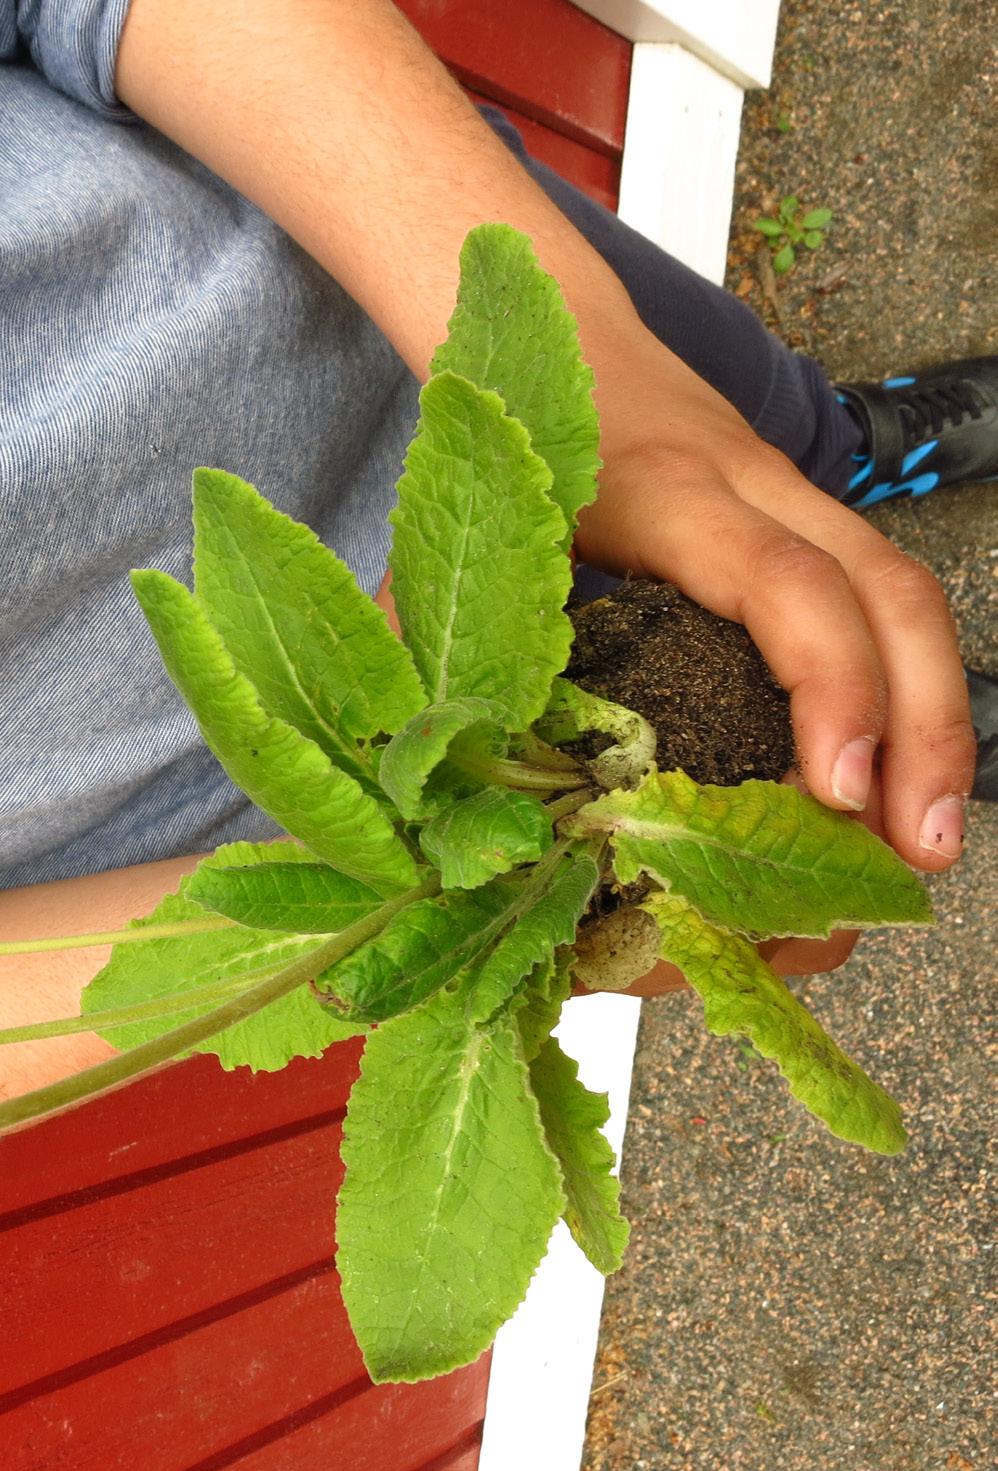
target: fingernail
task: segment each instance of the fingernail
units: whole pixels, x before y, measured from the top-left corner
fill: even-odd
[[[919,843],[921,847],[948,858],[955,858],[961,854],[964,837],[964,816],[965,798],[956,793],[937,800],[927,811],[920,830]]]
[[[860,811],[865,807],[871,783],[873,755],[875,746],[873,739],[862,737],[848,742],[841,749],[833,767],[831,778],[832,791],[835,798],[853,810]]]

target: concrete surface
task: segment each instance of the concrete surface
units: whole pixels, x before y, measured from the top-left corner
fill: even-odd
[[[988,1229],[990,999],[994,980],[998,808],[972,804],[965,860],[932,885],[938,928],[868,936],[842,971],[797,985],[834,1037],[901,1101],[913,1142],[899,1160],[878,1159],[835,1141],[794,1106],[771,1067],[734,1042],[707,1037],[693,997],[645,1003],[625,1156],[625,1207],[635,1227],[627,1266],[609,1281],[583,1471],[981,1471],[991,1463],[988,1309],[995,1288]],[[837,378],[878,376],[946,357],[993,351],[996,165],[987,119],[994,106],[993,14],[984,0],[917,0],[819,6],[812,0],[784,0],[773,90],[747,100],[728,283],[796,347],[814,353]],[[877,526],[937,571],[952,600],[967,661],[998,675],[994,614],[998,590],[998,487],[955,489],[875,509]],[[789,192],[836,211],[827,242],[772,292],[749,222]]]

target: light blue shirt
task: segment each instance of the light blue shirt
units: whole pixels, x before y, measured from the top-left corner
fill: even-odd
[[[129,568],[155,566],[190,580],[190,476],[198,464],[228,469],[250,481],[287,513],[310,524],[353,567],[366,591],[375,591],[389,548],[385,520],[417,413],[416,384],[387,341],[346,293],[258,209],[117,103],[113,93],[114,57],[128,0],[0,0],[0,889],[207,849],[234,838],[271,836],[276,830],[230,783],[206,748],[163,668],[128,583]]]

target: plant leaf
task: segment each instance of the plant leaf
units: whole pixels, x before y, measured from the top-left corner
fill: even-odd
[[[450,369],[483,389],[495,390],[505,403],[507,413],[526,426],[534,451],[547,463],[554,477],[549,494],[564,514],[567,526],[562,545],[567,549],[579,510],[595,498],[597,485],[599,429],[593,398],[593,372],[581,357],[576,320],[567,309],[558,284],[540,268],[530,238],[503,224],[488,223],[471,230],[462,249],[457,305],[448,326],[448,337],[433,357],[432,373]]]
[[[338,1264],[344,1302],[369,1373],[374,1382],[414,1382],[442,1374],[478,1358],[522,1299],[565,1202],[557,1165],[547,1144],[514,1024],[502,1017],[487,1029],[468,1029],[459,994],[444,991],[414,1011],[377,1029],[369,1039],[345,1121],[342,1149],[346,1172],[337,1203]]]
[[[837,1047],[747,940],[712,927],[682,898],[660,894],[650,897],[644,905],[659,926],[662,937],[661,957],[677,965],[704,1001],[706,1026],[714,1035],[743,1034],[765,1056],[775,1060],[796,1098],[837,1136],[884,1154],[895,1154],[904,1148],[906,1137],[897,1104]]]
[[[812,250],[817,248],[822,244],[824,237],[823,232],[819,230],[805,232],[803,239],[805,247]]]
[[[795,261],[795,252],[793,244],[788,242],[773,256],[773,266],[776,273],[785,274],[791,269]]]
[[[411,821],[424,815],[424,790],[431,774],[445,759],[451,743],[458,735],[466,733],[476,744],[485,748],[490,755],[503,756],[508,743],[502,728],[504,709],[493,701],[466,696],[430,705],[415,716],[398,732],[383,750],[379,766],[379,780],[399,812]]]
[[[396,532],[392,554],[393,593],[406,640],[433,703],[469,695],[493,699],[504,708],[506,729],[523,730],[545,709],[553,676],[565,668],[572,637],[571,623],[563,609],[571,579],[570,564],[562,549],[566,520],[550,498],[551,473],[532,449],[524,426],[504,414],[502,400],[451,373],[441,373],[422,389],[420,427],[409,450],[392,521]]]
[[[799,198],[795,195],[789,195],[783,198],[779,207],[779,214],[782,219],[788,221],[793,220],[800,208]]]
[[[358,743],[382,732],[395,733],[426,701],[411,655],[389,628],[384,612],[358,588],[351,570],[307,528],[274,509],[250,484],[220,470],[200,469],[194,472],[195,591],[240,672],[254,685],[267,712],[282,718],[318,745],[331,759],[373,792],[378,792],[368,758]]]
[[[323,751],[284,720],[268,714],[251,683],[238,672],[217,631],[189,591],[162,572],[148,570],[132,573],[133,587],[154,634],[168,672],[195,715],[206,742],[233,781],[265,812],[332,866],[389,896],[417,883],[416,865],[381,809],[350,776],[332,764]]]
[[[663,887],[687,897],[707,919],[755,938],[794,935],[824,937],[837,927],[932,922],[931,906],[922,884],[890,848],[861,825],[788,785],[752,780],[735,787],[700,786],[680,771],[650,774],[635,793],[609,793],[577,813],[566,825],[579,832],[609,831],[615,850],[615,870],[620,883],[630,883],[643,870]]]
[[[110,960],[82,992],[81,1010],[85,1014],[164,997],[245,976],[247,991],[265,970],[279,968],[322,947],[324,938],[305,938],[240,927],[204,933],[123,944],[115,948]],[[193,1051],[214,1053],[226,1070],[245,1065],[256,1071],[277,1071],[295,1056],[317,1057],[332,1043],[360,1033],[365,1028],[344,1022],[319,1006],[309,988],[302,986],[254,1015],[199,1044]],[[308,863],[309,854],[289,843],[253,844],[242,842],[225,845],[203,861],[194,874],[181,880],[177,894],[166,896],[149,916],[132,922],[131,929],[140,930],[146,925],[179,922],[203,916],[204,910],[187,895],[198,875],[249,864],[277,863],[282,869]],[[100,1032],[118,1050],[134,1047],[214,1009],[218,1002],[212,999],[191,1010]]]
[[[833,217],[833,211],[827,208],[819,208],[806,213],[801,222],[802,227],[806,230],[821,230],[830,223]]]
[[[537,1100],[548,1143],[560,1163],[567,1200],[564,1218],[574,1239],[597,1270],[606,1275],[620,1269],[629,1236],[629,1224],[620,1212],[620,1182],[611,1172],[616,1162],[614,1152],[601,1130],[609,1117],[608,1095],[589,1091],[578,1079],[578,1064],[562,1051],[556,1039],[550,1038],[530,1065],[530,1082]]]
[[[656,747],[656,734],[648,721],[638,713],[586,691],[564,678],[554,680],[549,706],[535,728],[541,737],[555,744],[575,740],[588,731],[597,731],[617,736],[617,743],[590,761],[589,765],[601,784],[609,790],[635,787],[653,764]]]
[[[599,879],[599,869],[591,855],[583,850],[570,850],[558,858],[544,876],[535,871],[522,893],[529,893],[529,903],[521,897],[519,917],[477,969],[468,997],[468,1019],[475,1023],[485,1022],[505,1006],[521,981],[538,963],[552,957],[556,946],[569,944],[574,940],[577,924]]]
[[[456,891],[413,903],[388,923],[381,933],[317,978],[317,989],[330,994],[330,1005],[339,1008],[338,1014],[366,1021],[384,1021],[418,1005],[458,974],[517,916],[517,901],[522,882],[504,878],[472,891]]]
[[[475,887],[523,863],[536,861],[552,843],[552,821],[542,802],[529,794],[498,787],[486,787],[481,791],[461,800],[432,819],[422,830],[419,839],[421,850],[440,871],[444,889]]]
[[[514,997],[510,1008],[519,1029],[525,1057],[528,1063],[534,1059],[560,1019],[562,1008],[572,991],[572,957],[569,951],[560,948],[553,956],[539,962],[533,969],[524,985]]]
[[[300,861],[289,862],[269,861],[263,864],[219,868],[203,865],[185,881],[185,896],[207,910],[223,915],[246,927],[311,935],[334,934],[384,903],[376,891],[327,865]]]
[[[767,217],[762,217],[753,222],[753,228],[768,237],[773,238],[780,236],[783,232],[784,226],[780,221]]]

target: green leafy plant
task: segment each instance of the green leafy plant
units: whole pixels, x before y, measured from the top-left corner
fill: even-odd
[[[426,387],[394,510],[393,584],[403,642],[332,552],[232,474],[200,469],[194,476],[194,592],[157,570],[133,573],[134,587],[169,670],[224,769],[294,840],[220,847],[150,915],[117,934],[111,960],[85,990],[82,1016],[6,1032],[7,1041],[93,1028],[121,1051],[109,1062],[0,1106],[0,1125],[21,1123],[117,1084],[171,1058],[212,1051],[224,1066],[271,1070],[363,1032],[366,1050],[344,1124],[337,1261],[350,1320],[374,1381],[417,1381],[477,1358],[522,1298],[559,1216],[600,1272],[619,1267],[628,1235],[605,1137],[606,1097],[587,1092],[552,1033],[574,980],[624,987],[660,956],[678,965],[702,1000],[709,1029],[742,1036],[780,1067],[793,1093],[836,1134],[890,1155],[905,1144],[898,1106],[827,1038],[752,943],[776,935],[826,936],[834,926],[930,921],[923,888],[883,842],[789,786],[751,780],[736,788],[699,786],[681,772],[656,770],[654,735],[643,719],[561,679],[571,645],[569,547],[578,510],[596,495],[598,423],[573,321],[523,236],[494,224],[467,237],[457,307]],[[563,748],[593,729],[611,737],[610,748],[590,763]]]
[[[777,274],[787,274],[795,264],[797,250],[803,247],[812,251],[820,247],[824,239],[825,230],[834,216],[828,208],[804,209],[796,195],[788,195],[781,202],[776,217],[764,216],[754,221],[753,228],[765,236],[773,255],[773,268]]]

